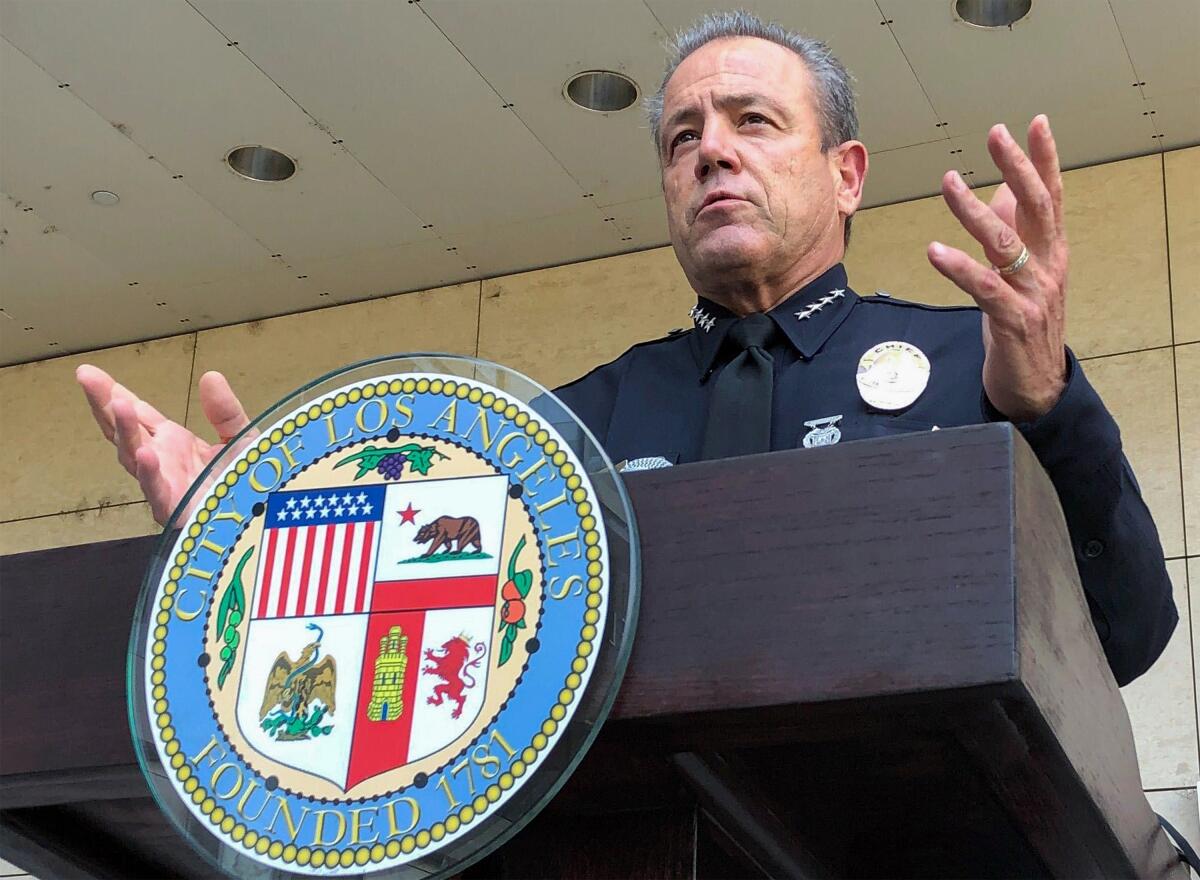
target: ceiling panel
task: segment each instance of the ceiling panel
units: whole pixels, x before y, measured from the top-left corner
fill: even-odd
[[[9,363],[663,245],[668,236],[656,164],[639,108],[603,116],[575,109],[560,94],[565,77],[585,68],[617,68],[648,90],[656,86],[665,60],[658,41],[710,9],[709,0],[357,0],[341,3],[276,0],[0,0],[0,184],[15,199],[0,211],[0,362]],[[951,0],[879,0],[886,16],[872,0],[750,0],[750,10],[828,41],[856,76],[864,138],[873,156],[863,207],[935,193],[944,168],[958,166],[978,186],[998,178],[984,147],[988,126],[1000,120],[1021,133],[1034,113],[1049,112],[1067,168],[1200,143],[1200,9],[1194,0],[1041,0],[1012,32],[985,33],[953,22]],[[298,159],[298,176],[282,185],[254,183],[235,176],[221,161],[229,147],[266,142]],[[119,192],[120,205],[102,209],[87,198],[98,187]]]
[[[1085,111],[1055,114],[1049,117],[1062,168],[1066,169],[1101,163],[1157,151],[1158,143],[1151,120],[1139,110],[1133,112],[1123,109],[1110,112],[1102,107]],[[987,149],[987,129],[957,139],[964,151],[960,158],[966,178],[973,186],[987,185],[998,182],[1001,178]],[[1027,149],[1027,131],[1031,118],[1012,117],[995,120],[1006,124],[1023,149]]]
[[[129,287],[118,272],[58,230],[35,211],[4,194],[0,199],[0,365],[107,345],[112,338],[151,338],[177,332],[170,318],[157,312],[141,287]]]
[[[948,139],[930,143],[870,154],[868,172],[862,204],[863,209],[940,193],[941,177],[950,169],[961,169],[961,146],[957,141]]]
[[[665,203],[661,193],[652,198],[611,205],[605,208],[605,217],[612,217],[622,235],[622,240],[631,248],[643,249],[669,244],[670,240]]]
[[[640,102],[621,112],[599,113],[574,107],[562,94],[566,81],[576,73],[596,69],[615,70],[635,80],[643,95],[656,89],[662,74],[664,33],[641,0],[524,0],[507,3],[481,3],[476,0],[423,0],[421,7],[506,102],[514,103],[513,112],[586,190],[594,193],[598,203],[626,201],[653,195],[659,187],[658,164]]]
[[[319,297],[321,292],[316,281],[307,275],[297,275],[296,270],[278,261],[273,261],[269,268],[213,281],[183,286],[151,285],[149,292],[155,303],[164,303],[164,307],[178,322],[173,331],[203,329],[300,311],[327,304],[328,299]]]
[[[92,293],[127,285],[121,273],[76,243],[41,216],[32,206],[5,194],[0,197],[0,285],[0,306],[21,318],[33,317],[19,311],[24,308],[56,309],[55,298],[74,289]]]
[[[882,25],[879,10],[872,0],[751,0],[738,5],[765,18],[825,41],[855,77],[862,140],[873,150],[887,150],[924,142],[943,136],[933,111],[909,65],[887,26]],[[646,0],[648,6],[666,28],[673,32],[685,27],[713,8],[713,4],[704,0]]]
[[[603,215],[589,207],[567,214],[448,235],[447,240],[472,265],[477,266],[477,277],[492,277],[546,266],[579,261],[634,249],[630,242],[621,242],[622,232],[611,222],[604,222]]]
[[[196,282],[264,267],[271,259],[263,247],[146,154],[8,42],[0,40],[0,79],[4,84],[4,124],[0,128],[0,189],[34,207],[40,216],[122,273],[127,282],[169,278],[179,283]],[[102,207],[90,202],[90,192],[103,188],[121,194],[118,206]]]
[[[954,21],[950,0],[879,0],[890,25],[940,118],[948,124],[946,132],[953,135],[984,131],[994,122],[1015,117],[1029,119],[1041,111],[1053,115],[1076,108],[1103,107],[1114,113],[1136,109],[1142,98],[1132,86],[1133,72],[1108,0],[1074,0],[1068,3],[1036,2],[1031,13],[1011,29],[985,30]]]
[[[575,209],[584,192],[427,17],[416,4],[379,0],[358,0],[352,3],[295,3],[290,0],[193,0],[194,5],[255,63],[424,220],[439,233],[506,220],[552,215]]]
[[[1162,136],[1159,140],[1159,148],[1163,150],[1172,150],[1200,143],[1200,88],[1166,94],[1161,94],[1147,100],[1146,105],[1154,109],[1153,124]]]
[[[1152,7],[1144,0],[1110,0],[1122,36],[1137,75],[1137,80],[1146,84],[1140,88],[1148,96],[1177,93],[1187,89],[1200,89],[1200,5],[1194,0],[1153,0]]]
[[[442,241],[437,241],[350,253],[328,260],[318,261],[306,266],[306,272],[319,293],[329,292],[330,297],[320,299],[319,305],[358,300],[414,290],[431,288],[466,280],[477,273],[465,269],[463,258]]]
[[[78,0],[24,0],[4,5],[4,36],[109,122],[217,208],[272,252],[295,258],[331,256],[344,251],[432,238],[420,219],[325,132],[304,111],[194,9],[182,0],[107,0],[103,15],[89,14],[95,4]],[[232,147],[266,143],[298,161],[298,174],[288,181],[273,183],[252,182],[234,174],[222,160]]]

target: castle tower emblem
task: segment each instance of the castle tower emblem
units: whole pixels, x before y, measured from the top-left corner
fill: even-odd
[[[393,626],[380,640],[380,652],[375,662],[372,695],[367,711],[367,718],[372,721],[391,721],[399,719],[404,712],[403,693],[407,659],[406,652],[408,637],[404,635],[400,626]]]

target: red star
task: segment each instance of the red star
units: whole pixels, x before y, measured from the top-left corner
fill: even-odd
[[[397,511],[402,517],[400,524],[411,523],[415,525],[415,517],[420,511],[413,508],[411,502],[409,502],[407,507],[405,510]]]

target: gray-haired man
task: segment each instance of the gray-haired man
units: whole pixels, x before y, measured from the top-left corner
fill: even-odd
[[[1032,121],[1027,155],[1001,125],[989,132],[988,148],[1006,182],[985,206],[953,171],[943,178],[943,194],[952,212],[983,249],[991,267],[936,241],[927,250],[934,266],[974,298],[980,309],[936,309],[853,293],[840,263],[867,172],[867,149],[859,141],[850,78],[826,46],[739,12],[708,16],[678,38],[661,91],[649,103],[673,247],[699,301],[692,311],[696,330],[641,345],[559,392],[617,460],[645,458],[679,462],[1001,419],[1017,422],[1059,491],[1095,626],[1119,684],[1143,673],[1162,651],[1177,621],[1158,536],[1121,448],[1119,431],[1063,342],[1068,252],[1062,221],[1062,190],[1056,148],[1045,116]],[[92,366],[76,373],[101,428],[117,447],[119,460],[139,481],[157,519],[164,523],[200,469],[220,450],[178,425]],[[224,442],[246,426],[246,414],[222,375],[208,372],[199,382],[202,408]]]
[[[1006,182],[987,206],[951,171],[942,180],[943,195],[953,214],[981,246],[990,266],[942,243],[930,243],[927,257],[938,270],[974,298],[979,308],[936,309],[883,297],[857,297],[840,265],[867,171],[868,153],[858,136],[850,77],[825,45],[738,12],[710,15],[677,37],[662,88],[648,102],[674,251],[699,299],[692,311],[695,329],[636,347],[557,393],[590,427],[614,459],[680,462],[1005,419],[1016,422],[1058,489],[1095,626],[1117,681],[1123,684],[1144,672],[1163,650],[1178,619],[1157,533],[1121,448],[1119,431],[1063,342],[1067,260],[1058,157],[1047,119],[1039,115],[1030,126],[1028,157],[1002,125],[991,130],[987,146]]]

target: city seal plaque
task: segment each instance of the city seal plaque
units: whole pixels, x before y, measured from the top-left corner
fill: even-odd
[[[139,759],[160,805],[211,864],[232,875],[439,877],[460,870],[509,838],[546,803],[576,765],[608,712],[628,656],[636,617],[637,575],[636,533],[628,499],[612,466],[585,428],[548,392],[513,371],[472,359],[415,354],[360,364],[327,376],[272,408],[232,441],[194,485],[164,534],[143,588],[130,651],[129,698]]]

